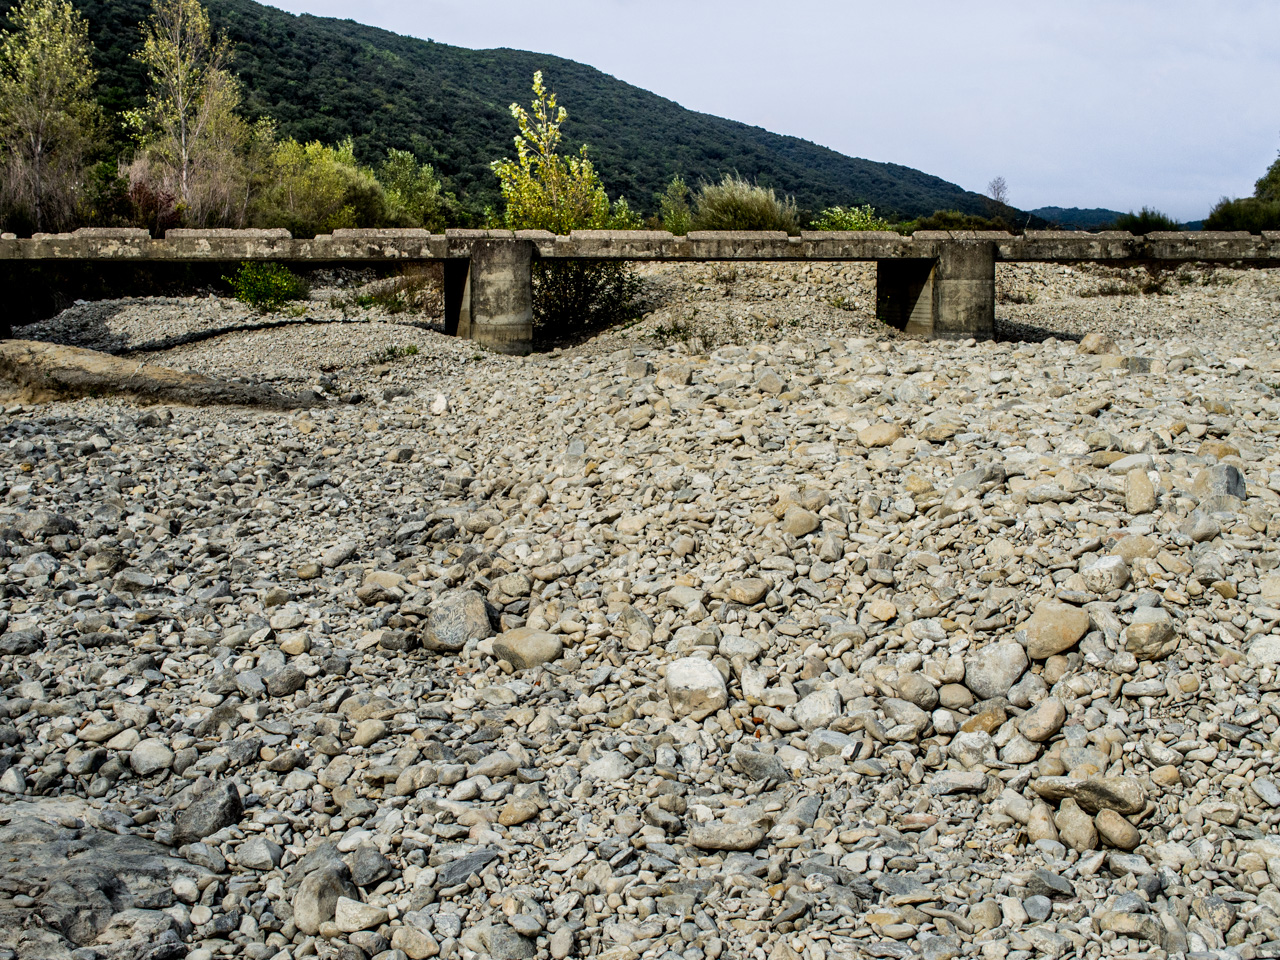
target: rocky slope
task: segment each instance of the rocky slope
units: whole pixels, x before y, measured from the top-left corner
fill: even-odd
[[[397,317],[230,333],[148,354],[159,364],[313,390],[329,405],[293,413],[135,405],[115,398],[7,405],[0,427],[0,957],[575,957],[742,958],[1184,956],[1243,960],[1280,955],[1280,685],[1279,283],[1274,272],[1190,271],[1165,294],[1079,295],[1142,279],[1045,266],[1002,272],[1001,324],[1038,342],[920,343],[881,335],[868,314],[872,277],[861,267],[810,270],[652,268],[653,313],[635,326],[522,360],[490,356]],[[65,341],[93,314],[93,343],[156,344],[175,331],[216,330],[236,308],[192,300],[84,305],[26,335]]]

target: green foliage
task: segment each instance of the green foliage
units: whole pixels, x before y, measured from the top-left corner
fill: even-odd
[[[1177,231],[1181,229],[1181,224],[1159,211],[1144,206],[1138,214],[1130,212],[1116,218],[1113,229],[1121,231],[1127,231],[1135,235],[1144,235],[1148,233],[1159,231]]]
[[[692,222],[692,212],[689,201],[690,191],[682,177],[675,175],[660,198],[659,215],[663,228],[674,235],[683,236],[688,233]]]
[[[386,222],[387,198],[381,185],[372,171],[356,163],[352,140],[347,140],[335,147],[313,142],[303,144],[287,138],[273,146],[266,170],[265,183],[250,212],[251,223],[268,227],[287,227],[295,236],[309,237],[341,228],[374,227]]]
[[[386,192],[387,219],[405,226],[426,228],[435,232],[443,232],[447,224],[446,209],[446,198],[442,196],[442,186],[431,164],[420,164],[411,152],[392,148],[378,174],[378,179]]]
[[[372,364],[383,364],[418,355],[419,349],[414,343],[403,345],[391,345],[370,355],[368,362]]]
[[[91,97],[96,74],[92,67],[87,21],[64,0],[24,0],[11,13],[13,29],[0,34],[0,162],[3,173],[0,191],[9,227],[39,231],[56,230],[71,223],[82,198],[87,170],[86,159],[98,134],[101,112]]]
[[[438,282],[427,265],[414,264],[402,268],[397,275],[375,281],[355,294],[331,298],[331,304],[347,313],[352,308],[368,308],[377,307],[390,314],[433,312],[438,304]]]
[[[499,181],[505,206],[502,222],[510,229],[538,229],[564,236],[574,229],[624,229],[639,226],[639,220],[621,197],[611,210],[602,181],[587,155],[588,149],[584,143],[577,156],[563,156],[558,151],[562,136],[560,128],[568,117],[567,109],[558,105],[556,95],[546,90],[541,71],[534,72],[532,89],[535,95],[530,113],[516,102],[509,109],[521,132],[514,138],[517,160],[504,159],[493,163],[492,168]]]
[[[789,197],[779,198],[773,188],[760,186],[736,175],[725,175],[719,183],[705,183],[700,187],[696,198],[693,225],[698,230],[757,230],[784,231],[793,235],[799,233],[799,219],[794,199]]]
[[[813,229],[819,231],[890,231],[894,229],[893,225],[887,220],[878,216],[871,204],[856,207],[832,207],[824,209],[814,222]]]
[[[231,285],[235,298],[264,312],[278,310],[290,301],[305,299],[309,292],[306,281],[281,264],[269,262],[243,262],[234,276],[222,278]]]
[[[1220,199],[1204,222],[1203,229],[1208,230],[1244,231],[1257,234],[1264,230],[1280,230],[1280,199],[1266,200],[1254,197],[1231,200],[1227,198]]]
[[[919,230],[974,231],[997,231],[1018,232],[1017,227],[1011,225],[1001,217],[990,218],[969,214],[956,210],[939,210],[928,216],[900,223],[894,228],[904,235],[909,235]]]
[[[514,103],[509,108],[521,131],[515,139],[517,160],[499,160],[492,165],[501,185],[505,206],[501,222],[510,229],[543,229],[563,236],[574,229],[634,229],[642,222],[621,197],[612,206],[583,144],[576,156],[565,157],[557,152],[562,139],[560,128],[569,115],[545,87],[540,70],[533,75],[533,99],[531,112]],[[615,263],[535,263],[533,267],[534,325],[545,330],[600,326],[629,319],[641,284],[629,266]]]
[[[592,144],[592,156],[610,196],[625,195],[643,206],[644,215],[657,213],[657,197],[677,171],[691,184],[719,179],[724,171],[735,170],[750,178],[763,178],[807,209],[868,202],[896,217],[922,215],[943,207],[982,213],[982,198],[951,183],[910,168],[848,157],[797,138],[780,136],[743,124],[689,111],[671,101],[616,80],[585,64],[518,50],[473,50],[401,36],[348,21],[292,14],[248,0],[205,0],[213,27],[231,40],[248,118],[275,117],[282,135],[303,142],[337,143],[352,136],[360,162],[377,166],[391,147],[408,150],[433,166],[446,192],[454,192],[477,223],[485,206],[500,207],[500,192],[488,162],[511,151],[507,103],[522,99],[535,68],[555,77],[561,100],[573,107],[575,136]],[[148,0],[73,0],[90,21],[90,35],[98,49],[99,96],[108,113],[143,106],[144,74],[131,55],[141,43],[136,24],[147,16]],[[1,13],[15,0],[0,0]]]
[[[196,226],[244,223],[247,176],[241,154],[249,139],[249,128],[236,112],[241,100],[240,86],[230,70],[231,50],[229,40],[212,34],[207,13],[197,0],[152,0],[151,15],[142,27],[142,46],[132,56],[147,72],[147,94],[144,106],[126,113],[125,120],[143,150],[131,175],[135,182],[142,179],[175,197],[181,220]]]
[[[635,303],[641,288],[641,282],[634,272],[623,264],[569,261],[561,263],[535,262],[533,272],[534,316],[535,326],[545,331],[558,332],[574,328],[593,329],[632,319],[636,312]]]

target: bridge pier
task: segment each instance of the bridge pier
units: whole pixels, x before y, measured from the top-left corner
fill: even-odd
[[[941,244],[937,259],[906,258],[877,260],[877,289],[876,310],[878,319],[910,335],[928,339],[991,339],[994,333],[995,275],[996,244],[990,241],[950,241]]]
[[[935,277],[935,305],[932,337],[936,339],[966,339],[991,340],[994,336],[995,279],[996,244],[992,241],[952,241],[942,245]]]
[[[533,349],[532,276],[533,242],[525,239],[505,240],[476,240],[472,247],[469,269],[469,279],[460,308],[459,335],[468,335],[484,347],[503,354],[526,355]],[[465,334],[462,328],[467,319],[469,328]]]

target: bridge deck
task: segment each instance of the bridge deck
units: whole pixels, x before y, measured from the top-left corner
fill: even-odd
[[[381,262],[468,259],[477,240],[523,239],[532,241],[537,257],[545,259],[700,261],[710,260],[857,261],[936,259],[946,244],[992,243],[997,262],[1135,261],[1280,263],[1280,230],[1261,234],[1200,232],[1156,233],[1140,236],[1117,232],[1093,234],[1029,230],[1024,237],[1000,232],[920,231],[909,237],[887,232],[805,232],[796,237],[766,232],[692,232],[684,238],[660,231],[576,231],[565,237],[541,231],[451,230],[436,236],[424,230],[339,230],[310,239],[294,239],[284,230],[169,230],[164,239],[152,239],[143,229],[85,228],[70,234],[42,234],[29,239],[0,238],[0,261],[174,261],[213,262],[251,260]]]

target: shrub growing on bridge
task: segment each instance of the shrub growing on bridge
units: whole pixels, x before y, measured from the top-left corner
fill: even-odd
[[[824,209],[814,222],[813,229],[819,231],[890,231],[895,228],[891,222],[877,215],[875,209],[868,204],[860,207],[832,207]]]
[[[500,182],[506,208],[499,222],[509,230],[538,229],[564,235],[575,229],[637,229],[642,223],[621,197],[611,206],[584,144],[576,156],[560,155],[561,126],[569,115],[544,84],[540,70],[534,74],[532,89],[535,96],[529,111],[514,102],[509,108],[520,129],[515,139],[517,158],[498,161],[491,165]],[[640,285],[635,273],[625,264],[571,262],[559,263],[535,262],[533,271],[534,323],[540,330],[597,326],[631,319]]]
[[[773,189],[755,184],[736,175],[725,175],[719,183],[704,183],[698,190],[692,226],[699,230],[720,230],[743,231],[758,230],[781,231],[794,235],[799,233],[799,218],[794,200],[788,197],[779,197]]]
[[[1130,212],[1117,218],[1113,228],[1122,231],[1127,231],[1135,235],[1144,235],[1151,232],[1160,231],[1177,231],[1181,229],[1181,224],[1159,211],[1144,206],[1138,214]]]

